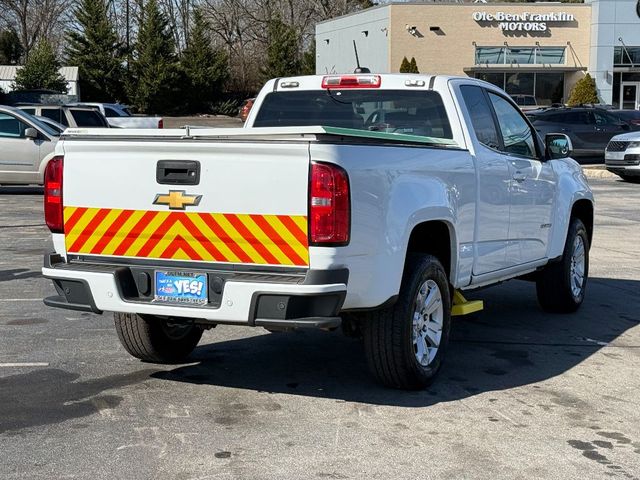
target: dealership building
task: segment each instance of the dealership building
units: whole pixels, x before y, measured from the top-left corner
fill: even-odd
[[[320,23],[316,27],[316,73],[352,73],[356,65],[355,43],[361,65],[380,73],[398,72],[403,59],[415,57],[419,72],[451,75],[465,75],[485,80],[503,88],[512,95],[533,95],[540,105],[566,102],[574,84],[588,72],[595,79],[601,101],[624,109],[640,109],[640,0],[586,0],[583,4],[550,2],[522,3],[444,2],[392,2]]]

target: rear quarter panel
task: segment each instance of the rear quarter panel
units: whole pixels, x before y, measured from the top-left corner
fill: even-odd
[[[449,225],[452,246],[451,277],[454,286],[469,284],[472,262],[472,246],[476,189],[474,163],[466,150],[418,147],[311,144],[311,161],[336,163],[346,169],[349,175],[352,207],[350,242],[348,246],[336,248],[310,247],[311,268],[321,269],[347,267],[350,271],[348,291],[344,308],[370,308],[380,305],[399,292],[410,234],[416,225],[431,220],[441,220]],[[469,252],[460,257],[458,251]]]

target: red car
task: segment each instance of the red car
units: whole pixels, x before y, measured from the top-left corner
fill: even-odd
[[[239,110],[239,116],[242,121],[246,121],[246,120],[253,105],[254,104],[255,98],[251,98],[244,100]]]

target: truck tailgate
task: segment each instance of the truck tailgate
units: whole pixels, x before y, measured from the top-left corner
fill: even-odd
[[[230,142],[156,138],[127,139],[115,138],[84,138],[78,135],[64,140],[64,173],[63,192],[65,245],[67,253],[90,256],[217,262],[224,263],[307,267],[309,263],[307,232],[307,200],[309,165],[309,146],[307,142],[296,143],[243,140]],[[199,181],[194,185],[157,182],[158,161],[199,161]]]

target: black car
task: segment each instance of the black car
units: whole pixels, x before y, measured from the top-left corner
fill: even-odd
[[[574,156],[602,156],[608,143],[613,136],[636,129],[640,129],[640,125],[634,125],[622,119],[616,111],[590,107],[565,107],[561,108],[550,108],[526,112],[533,125],[543,138],[547,133],[563,133],[569,136],[573,144]]]
[[[619,117],[624,121],[630,124],[633,130],[640,130],[640,110],[612,110],[609,112]]]

